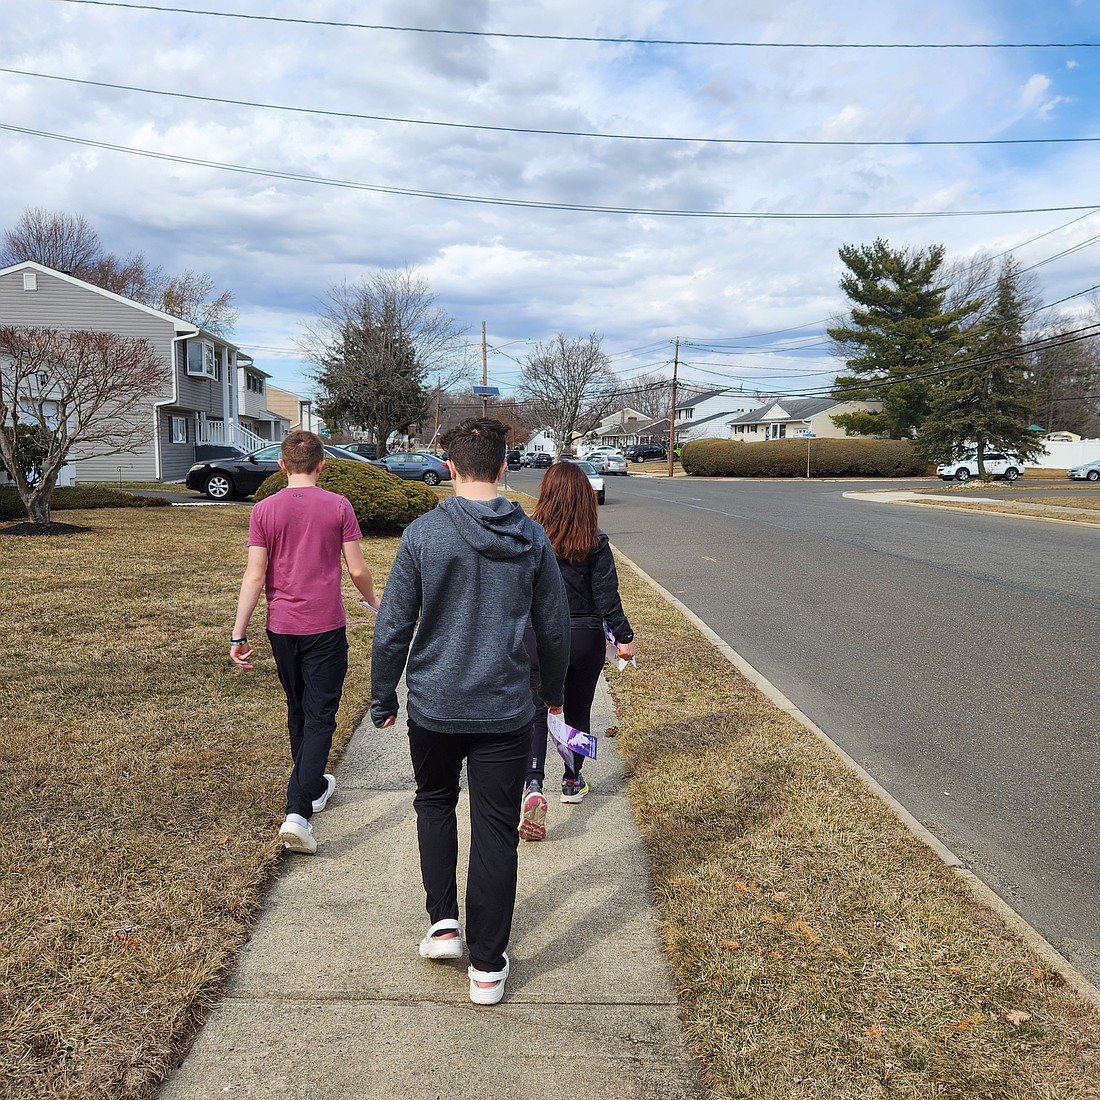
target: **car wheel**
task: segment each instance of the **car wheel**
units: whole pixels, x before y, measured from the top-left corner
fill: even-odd
[[[605,500],[605,490],[600,490],[597,494],[597,501],[600,505],[604,504]]]
[[[971,473],[965,466],[957,470],[954,476],[956,481],[965,483],[971,479]]]
[[[1005,472],[1004,477],[1006,481],[1013,482],[1020,476],[1019,472],[1016,468],[1010,467]]]
[[[1100,470],[1095,469],[1087,471],[1087,480],[1091,481],[1095,481],[1100,480]]]
[[[230,476],[220,472],[216,472],[209,475],[205,482],[203,492],[209,499],[221,501],[231,498],[234,493],[234,485]]]
[[[439,485],[441,480],[440,475],[434,471],[430,470],[424,473],[423,480],[425,484],[433,487]]]

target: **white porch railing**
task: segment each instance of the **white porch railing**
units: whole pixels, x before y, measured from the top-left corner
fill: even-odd
[[[203,419],[198,421],[196,442],[200,444],[221,444],[235,446],[247,452],[269,445],[273,441],[264,439],[238,423],[232,423],[227,426],[225,421]]]

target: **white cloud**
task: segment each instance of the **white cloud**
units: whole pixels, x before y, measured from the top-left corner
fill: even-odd
[[[414,266],[427,274],[444,307],[477,332],[486,319],[493,342],[599,331],[612,352],[682,337],[712,340],[817,323],[840,311],[838,246],[881,236],[916,248],[943,241],[952,256],[1011,246],[1073,218],[1073,213],[931,220],[925,212],[1069,206],[1092,200],[1093,174],[1088,147],[883,147],[641,142],[394,123],[205,103],[0,73],[0,123],[204,160],[410,190],[541,202],[696,211],[854,215],[827,221],[644,216],[529,209],[387,194],[170,163],[5,131],[0,227],[11,225],[30,204],[84,214],[114,252],[140,251],[167,268],[204,270],[237,294],[240,342],[288,350],[256,355],[286,385],[302,374],[293,342],[327,284],[377,266]],[[41,3],[7,31],[9,68],[202,95],[322,110],[497,127],[773,141],[948,140],[1036,135],[1024,128],[1041,119],[1043,136],[1074,136],[1073,96],[1016,51],[735,49],[601,44],[388,32]],[[1010,41],[1012,26],[987,24],[988,4],[968,0],[914,17],[897,6],[856,0],[831,15],[810,0],[742,3],[604,0],[518,0],[510,5],[387,0],[358,16],[336,1],[240,0],[236,10],[255,14],[534,34],[808,42]],[[1092,284],[1088,251],[1041,269],[1049,301]],[[1020,254],[1032,263],[1092,234],[1087,221]],[[784,356],[745,352],[737,361],[769,378],[776,363],[799,364]],[[858,215],[911,210],[915,217],[885,221]],[[517,366],[503,358],[498,369],[513,378]]]

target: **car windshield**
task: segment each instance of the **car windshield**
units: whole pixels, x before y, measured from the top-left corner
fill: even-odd
[[[590,462],[584,461],[579,461],[575,463],[589,476],[597,476],[596,471]]]

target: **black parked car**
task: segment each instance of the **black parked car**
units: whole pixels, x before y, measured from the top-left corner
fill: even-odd
[[[661,444],[655,443],[637,444],[628,446],[623,453],[629,461],[640,463],[650,460],[667,460],[667,449]]]
[[[344,445],[344,449],[351,451],[360,456],[369,459],[376,459],[378,456],[378,449],[377,444],[366,442],[356,442]]]
[[[505,455],[506,464],[510,467],[519,467],[522,463],[522,452],[517,449],[508,449]]]
[[[546,452],[526,452],[523,457],[521,463],[524,466],[534,468],[549,468],[553,463],[553,456]]]
[[[279,470],[278,461],[281,455],[281,444],[273,444],[247,454],[238,450],[224,456],[206,459],[193,465],[186,476],[187,488],[203,493],[211,499],[219,501],[251,495],[267,477]],[[324,449],[327,457],[363,462],[370,462],[361,455],[335,445],[325,444]]]

